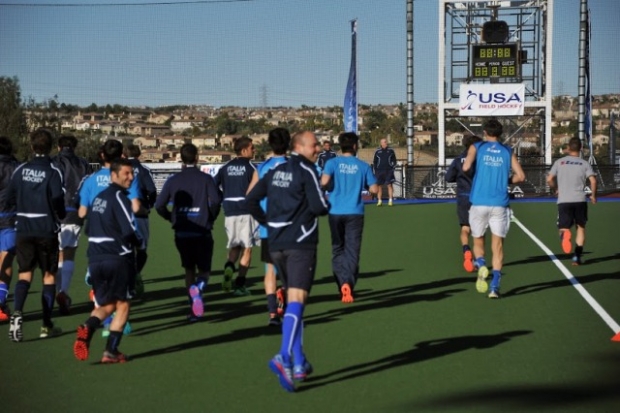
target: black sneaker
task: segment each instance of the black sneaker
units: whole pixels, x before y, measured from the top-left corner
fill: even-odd
[[[9,323],[10,325],[9,334],[9,338],[14,342],[19,342],[23,341],[23,337],[22,324],[23,322],[22,313],[16,310],[10,317]]]

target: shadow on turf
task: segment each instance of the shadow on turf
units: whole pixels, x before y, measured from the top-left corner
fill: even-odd
[[[540,292],[540,291],[552,288],[565,287],[572,285],[571,281],[563,278],[557,280],[533,284],[520,287],[514,288],[504,293],[503,298],[516,295]],[[575,278],[579,284],[586,284],[603,280],[611,279],[620,280],[620,271],[607,274],[594,274],[582,276],[576,276]]]
[[[420,411],[442,411],[456,409],[466,411],[470,410],[531,412],[553,409],[576,411],[617,411],[620,404],[620,393],[617,386],[617,367],[620,363],[620,353],[599,357],[588,362],[598,364],[600,370],[592,377],[580,377],[580,382],[552,385],[547,383],[509,386],[486,386],[482,389],[464,393],[442,394],[428,401],[413,401],[406,405],[397,406],[390,410],[403,412]]]
[[[504,343],[516,337],[531,334],[533,331],[523,330],[516,330],[494,335],[478,335],[444,338],[416,343],[412,349],[376,360],[346,367],[326,374],[309,377],[297,391],[306,391],[332,383],[353,379],[410,364],[429,360],[473,349],[485,349],[494,347]]]

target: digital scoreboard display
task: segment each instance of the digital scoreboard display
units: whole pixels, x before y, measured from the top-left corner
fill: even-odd
[[[472,46],[472,75],[474,79],[507,78],[520,78],[520,72],[519,52],[517,43],[500,43],[496,44],[476,44]]]

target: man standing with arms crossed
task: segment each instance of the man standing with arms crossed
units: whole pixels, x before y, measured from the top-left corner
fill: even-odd
[[[359,273],[359,264],[363,229],[364,225],[364,206],[362,198],[362,191],[367,188],[371,194],[377,193],[378,189],[375,178],[369,165],[356,157],[358,146],[359,138],[353,131],[340,134],[339,139],[342,155],[331,160],[325,165],[321,179],[321,184],[326,189],[333,181],[333,186],[330,192],[330,203],[329,222],[331,234],[332,252],[332,268],[343,303],[352,303],[354,299],[354,290]]]
[[[466,174],[475,163],[476,169],[471,190],[470,199],[472,205],[469,214],[469,219],[474,249],[475,265],[478,269],[476,288],[479,293],[486,293],[489,287],[486,281],[489,273],[484,256],[485,252],[484,239],[486,228],[490,227],[492,234],[492,281],[488,298],[499,298],[500,292],[501,271],[503,264],[503,241],[509,230],[511,215],[509,203],[508,185],[525,181],[525,174],[515,155],[510,148],[499,142],[503,129],[501,123],[495,119],[491,119],[484,124],[484,141],[476,143],[470,146],[462,168]],[[511,178],[510,174],[511,168],[514,173]]]
[[[568,146],[568,155],[554,162],[547,178],[547,183],[551,189],[557,188],[558,203],[558,226],[563,253],[570,254],[572,249],[571,234],[571,226],[576,225],[575,249],[572,259],[572,265],[582,265],[581,258],[586,237],[585,232],[588,208],[586,194],[584,190],[585,180],[589,180],[591,192],[590,199],[593,205],[597,202],[596,196],[597,184],[595,173],[591,165],[580,157],[581,143],[579,138],[575,137],[570,139]]]
[[[7,203],[16,203],[16,253],[19,270],[19,278],[14,290],[14,311],[10,318],[9,336],[12,341],[19,342],[23,341],[22,321],[22,313],[32,280],[34,269],[39,266],[43,274],[43,285],[41,299],[43,314],[43,324],[40,331],[40,338],[55,336],[61,333],[60,329],[54,326],[51,318],[56,293],[55,276],[58,264],[58,233],[60,229],[60,222],[65,216],[64,192],[61,172],[53,165],[49,156],[53,143],[52,132],[41,128],[31,133],[31,146],[34,156],[32,160],[17,167],[12,176]]]
[[[395,180],[394,171],[397,162],[395,152],[388,145],[386,138],[380,140],[380,147],[375,152],[373,159],[373,167],[377,182],[378,188],[377,197],[378,199],[377,206],[382,206],[382,187],[384,184],[387,186],[389,199],[388,202],[388,206],[393,206],[393,183]]]
[[[56,282],[59,291],[56,296],[56,300],[61,315],[68,315],[70,311],[71,299],[68,293],[75,266],[75,255],[83,223],[83,219],[79,217],[74,204],[74,197],[84,177],[93,172],[87,160],[76,155],[75,150],[78,144],[77,138],[71,135],[62,135],[58,141],[58,154],[52,158],[52,162],[62,173],[65,192],[65,208],[68,215],[62,220],[59,236],[59,255],[58,272]]]
[[[323,150],[318,156],[317,165],[322,172],[327,161],[337,156],[336,152],[332,150],[332,142],[329,140],[325,140],[323,143]]]
[[[303,381],[312,371],[312,367],[305,357],[303,346],[303,314],[306,301],[311,289],[316,269],[318,234],[318,217],[328,213],[328,206],[321,189],[315,165],[319,151],[319,144],[313,132],[305,131],[294,135],[292,141],[293,151],[288,161],[271,170],[261,179],[247,196],[247,205],[250,212],[260,223],[268,225],[268,233],[270,253],[287,293],[287,305],[282,327],[282,341],[280,350],[269,363],[269,367],[278,376],[281,387],[290,392],[295,391],[294,380]],[[260,202],[264,197],[268,198],[267,213],[262,210]]]
[[[245,197],[256,169],[251,162],[254,156],[254,147],[251,139],[245,135],[234,141],[234,151],[238,156],[221,167],[215,178],[216,184],[223,191],[223,207],[225,218],[225,227],[228,239],[227,247],[228,251],[227,261],[224,268],[224,279],[222,283],[222,289],[227,292],[232,289],[232,277],[235,270],[235,264],[238,260],[238,275],[235,280],[233,295],[238,296],[246,296],[252,294],[246,287],[246,277],[251,261],[252,249],[258,242],[258,224],[247,210]]]

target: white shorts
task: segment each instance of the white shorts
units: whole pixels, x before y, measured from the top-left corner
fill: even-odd
[[[244,215],[225,217],[225,228],[228,239],[227,247],[228,249],[239,246],[246,248],[251,248],[260,245],[259,230],[259,224],[250,214]]]
[[[490,227],[492,234],[500,237],[505,238],[509,230],[511,217],[511,211],[509,207],[472,206],[469,211],[469,222],[471,230],[471,235],[476,238],[483,237],[486,231],[486,229]]]
[[[77,248],[82,226],[74,224],[61,224],[61,230],[58,235],[59,245],[59,250],[62,250],[66,248]]]

